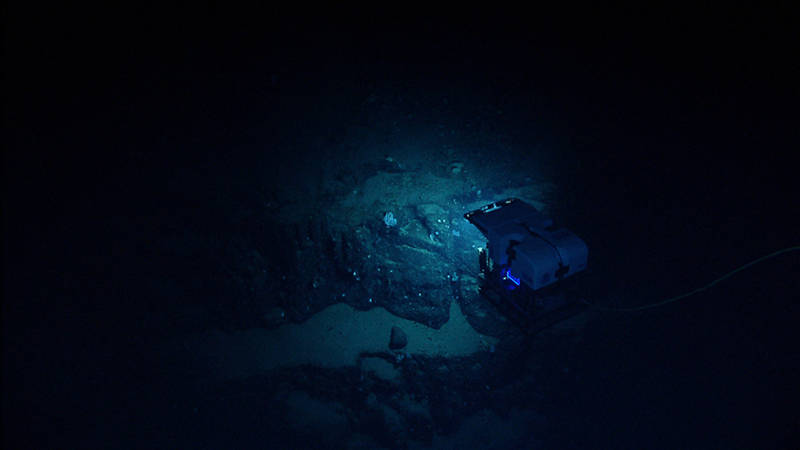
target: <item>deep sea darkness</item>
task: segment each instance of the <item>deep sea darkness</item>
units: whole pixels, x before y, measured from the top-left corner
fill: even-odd
[[[789,11],[676,11],[529,17],[521,12],[345,11],[232,11],[192,6],[38,10],[11,1],[4,15],[3,307],[2,448],[665,448],[797,449],[800,442],[800,276],[800,209],[796,154],[800,146],[800,33]],[[559,327],[532,336],[507,322],[477,292],[475,246],[481,236],[460,217],[472,208],[511,196],[524,196],[588,243],[590,265],[567,286],[588,307]],[[246,362],[265,360],[228,342],[308,323],[327,307],[346,302],[358,315],[379,306],[397,316],[437,330],[446,321],[453,301],[476,331],[498,342],[459,356],[371,349],[372,339],[359,337],[359,364],[282,364],[280,356],[264,370]],[[702,287],[763,256],[784,250],[683,299],[638,311],[619,311],[662,301]],[[366,370],[366,354],[389,374]],[[389,211],[398,218],[397,226],[383,220]]]

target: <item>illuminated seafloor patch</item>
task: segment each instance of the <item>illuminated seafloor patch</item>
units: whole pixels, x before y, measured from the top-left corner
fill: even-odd
[[[408,335],[408,344],[401,352],[410,355],[453,357],[467,356],[480,351],[486,351],[498,341],[494,338],[480,334],[471,327],[456,302],[451,302],[449,319],[439,330],[398,317],[379,307],[363,312],[343,303],[331,305],[301,324],[286,324],[271,330],[259,328],[227,333],[216,331],[190,335],[171,348],[172,357],[189,360],[190,367],[197,373],[216,378],[241,378],[260,374],[276,368],[297,366],[308,364],[329,368],[355,366],[363,355],[389,351],[388,346],[391,328],[397,325]]]

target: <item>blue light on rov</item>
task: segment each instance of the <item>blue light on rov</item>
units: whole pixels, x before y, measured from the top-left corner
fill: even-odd
[[[520,285],[520,278],[514,276],[510,273],[510,269],[507,268],[502,270],[501,275],[503,280],[509,280],[514,284],[509,286],[510,289],[514,289]]]

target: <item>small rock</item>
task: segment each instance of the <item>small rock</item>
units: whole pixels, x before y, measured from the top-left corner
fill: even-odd
[[[407,336],[398,326],[393,326],[391,330],[391,335],[389,344],[389,348],[393,350],[403,349],[407,344]]]

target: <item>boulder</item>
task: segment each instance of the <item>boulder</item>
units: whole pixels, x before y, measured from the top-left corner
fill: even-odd
[[[390,342],[389,343],[389,349],[396,350],[404,348],[407,344],[408,341],[407,336],[399,327],[393,326],[391,330]]]

